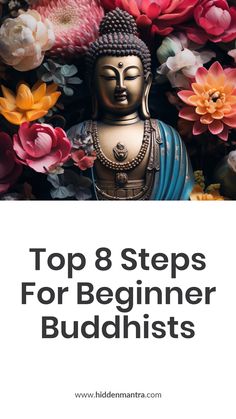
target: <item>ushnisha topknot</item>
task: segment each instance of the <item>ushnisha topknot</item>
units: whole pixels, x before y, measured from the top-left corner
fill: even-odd
[[[147,46],[137,35],[137,26],[133,17],[128,13],[118,8],[108,13],[101,21],[99,30],[100,36],[95,42],[91,44],[86,54],[87,74],[91,81],[95,64],[97,59],[102,56],[112,56],[121,57],[134,55],[139,57],[142,61],[145,77],[151,70],[151,57],[150,52]]]
[[[100,24],[99,31],[99,35],[104,35],[110,33],[115,33],[119,32],[124,33],[137,35],[138,31],[136,23],[134,19],[129,13],[118,8],[116,8],[116,9],[108,13],[102,20]]]

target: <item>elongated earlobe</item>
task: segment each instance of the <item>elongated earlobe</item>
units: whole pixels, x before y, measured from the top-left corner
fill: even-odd
[[[150,73],[149,72],[145,79],[145,84],[144,91],[142,99],[141,110],[141,117],[143,117],[145,119],[150,119],[151,116],[150,115],[148,103],[149,95],[152,82],[152,74]]]

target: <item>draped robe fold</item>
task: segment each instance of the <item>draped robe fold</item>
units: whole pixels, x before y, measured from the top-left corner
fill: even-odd
[[[161,139],[160,150],[160,170],[155,173],[154,183],[150,200],[188,200],[194,185],[194,179],[192,170],[185,146],[176,130],[170,126],[160,121],[157,121],[159,127]],[[84,133],[85,125],[85,121],[84,123],[78,124],[70,128],[68,132],[68,137],[72,142],[75,137]],[[88,171],[92,171],[89,168]]]

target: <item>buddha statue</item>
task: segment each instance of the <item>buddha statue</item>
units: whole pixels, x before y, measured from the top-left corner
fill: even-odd
[[[188,200],[194,183],[191,167],[185,147],[178,133],[171,127],[160,121],[151,119],[148,106],[148,98],[152,81],[151,66],[151,57],[148,47],[137,35],[137,27],[134,18],[126,12],[119,9],[115,9],[107,14],[103,19],[100,25],[100,36],[89,48],[86,59],[88,77],[93,105],[91,120],[83,122],[72,127],[68,132],[68,136],[74,145],[83,144],[83,141],[92,144],[96,155],[94,166],[91,170],[95,198],[99,200]]]

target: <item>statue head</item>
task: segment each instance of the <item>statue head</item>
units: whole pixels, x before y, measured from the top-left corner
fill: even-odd
[[[148,107],[148,97],[152,80],[151,71],[151,57],[147,46],[137,35],[137,27],[134,18],[126,12],[119,9],[115,9],[107,14],[100,23],[100,36],[90,47],[87,53],[87,69],[93,100],[93,119],[97,119],[99,110],[115,115],[125,116],[133,113],[139,111],[140,116],[145,119],[150,118]]]

